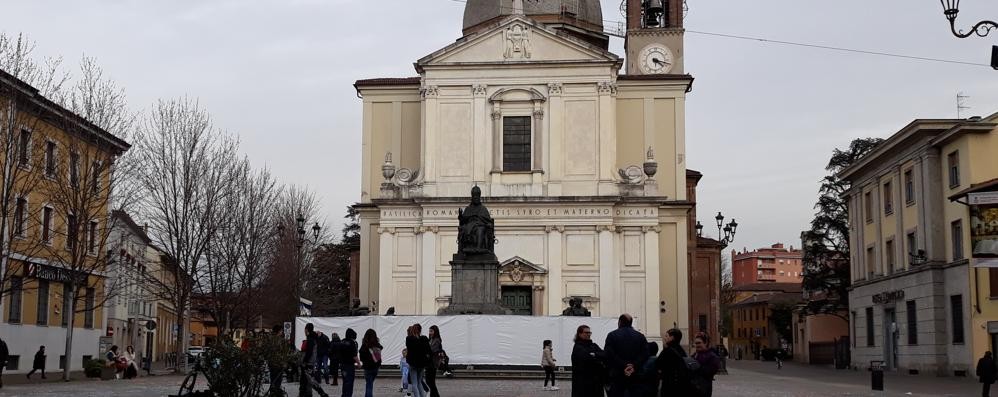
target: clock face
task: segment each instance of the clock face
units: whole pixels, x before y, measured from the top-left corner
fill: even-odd
[[[670,49],[664,45],[658,44],[650,44],[643,49],[640,54],[640,68],[643,73],[650,74],[661,74],[668,73],[672,68],[674,64],[674,58]]]

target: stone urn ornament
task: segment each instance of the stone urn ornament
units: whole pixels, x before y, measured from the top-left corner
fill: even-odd
[[[643,164],[643,171],[649,178],[653,178],[657,171],[658,164],[654,159],[654,152],[652,147],[648,147],[647,156],[646,160]]]

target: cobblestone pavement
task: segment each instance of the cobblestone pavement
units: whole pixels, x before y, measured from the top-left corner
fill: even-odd
[[[730,363],[729,375],[718,375],[714,388],[714,397],[792,396],[796,397],[851,396],[979,396],[979,384],[971,379],[939,378],[931,376],[914,376],[888,375],[886,382],[888,394],[875,394],[869,390],[869,374],[861,371],[837,371],[820,367],[810,367],[789,363],[779,371],[773,363],[743,361]],[[156,376],[127,381],[91,381],[85,380],[63,383],[9,385],[0,390],[0,396],[69,396],[73,397],[166,396],[176,393],[182,377],[174,376]],[[541,390],[542,380],[502,380],[462,379],[458,377],[451,379],[438,379],[442,396],[501,396],[505,397],[538,396],[567,397],[571,395],[570,382],[559,382],[560,391],[554,392]],[[398,396],[398,378],[378,378],[375,396]],[[323,386],[329,395],[340,396],[340,386]],[[363,378],[359,377],[355,387],[355,396],[363,396]],[[290,396],[297,396],[296,383],[287,388]]]

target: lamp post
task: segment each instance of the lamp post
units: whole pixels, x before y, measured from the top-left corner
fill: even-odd
[[[306,242],[310,242],[310,239],[306,238],[305,219],[303,215],[299,214],[295,220],[295,224],[296,228],[294,237],[294,241],[296,249],[295,267],[295,280],[294,293],[296,309],[300,315],[300,309],[302,293],[302,282],[301,280],[303,272],[303,248]],[[312,227],[312,237],[311,242],[317,243],[321,228],[317,221]],[[285,229],[283,223],[277,226],[280,235],[283,239]]]
[[[957,30],[955,26],[955,21],[959,12],[959,6],[960,0],[940,0],[946,18],[949,22],[951,26],[951,30],[954,35],[960,38],[965,38],[975,34],[980,37],[985,37],[993,30],[998,29],[998,22],[987,20],[982,21],[972,26],[970,30],[966,32],[962,30]]]
[[[720,211],[715,218],[718,229],[718,241],[723,245],[727,245],[733,242],[736,232],[738,224],[733,217],[729,223],[724,224],[725,217],[724,217]],[[698,238],[703,236],[703,229],[704,227],[698,220],[695,226]]]

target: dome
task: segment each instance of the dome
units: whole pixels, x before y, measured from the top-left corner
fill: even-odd
[[[567,25],[602,34],[603,26],[601,6],[599,0],[522,0],[524,14],[540,22],[547,24]],[[464,34],[468,34],[477,30],[480,26],[512,14],[514,0],[467,0],[464,16],[463,25]]]

